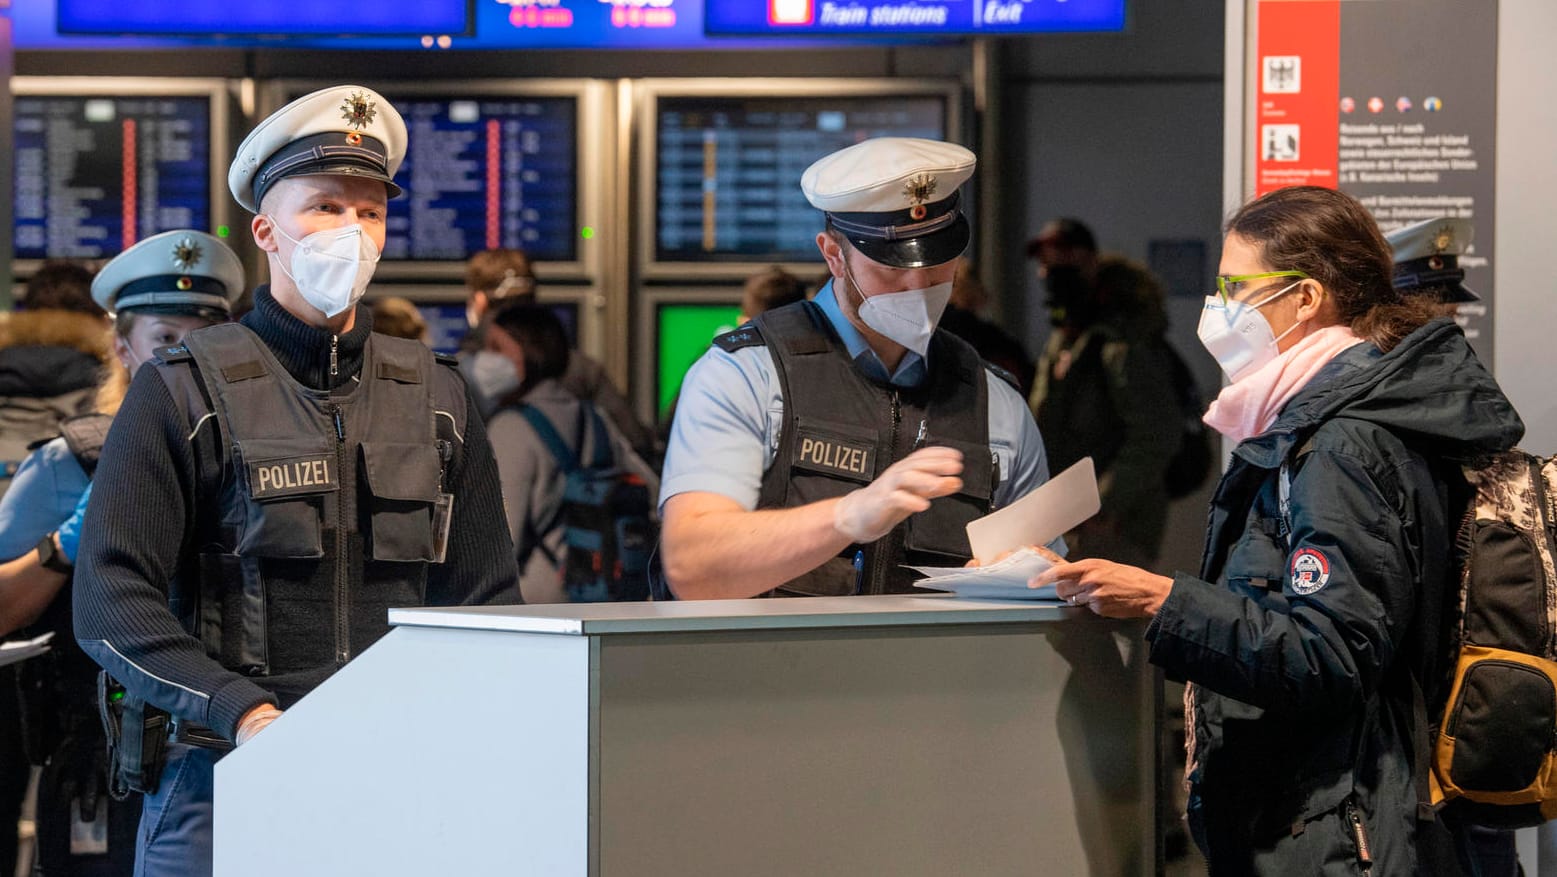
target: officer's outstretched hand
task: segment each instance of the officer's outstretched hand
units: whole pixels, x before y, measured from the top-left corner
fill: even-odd
[[[891,466],[870,484],[843,496],[834,508],[834,528],[855,543],[867,543],[880,538],[910,515],[927,510],[931,499],[951,494],[962,488],[963,457],[959,450],[941,446],[931,446],[916,451]]]

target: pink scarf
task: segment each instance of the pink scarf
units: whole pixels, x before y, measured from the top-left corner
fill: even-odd
[[[1341,352],[1363,341],[1346,325],[1334,325],[1312,332],[1270,362],[1224,388],[1210,406],[1203,419],[1206,424],[1236,443],[1263,432],[1273,424],[1282,408],[1328,363]]]

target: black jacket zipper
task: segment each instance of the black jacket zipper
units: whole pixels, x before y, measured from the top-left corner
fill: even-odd
[[[336,625],[336,661],[343,665],[351,659],[349,616],[348,572],[347,504],[345,494],[342,490],[336,498],[337,514],[335,538],[335,573],[334,578]],[[337,473],[345,473],[345,456],[346,444],[342,411],[338,404],[332,404],[331,408],[337,439]],[[332,361],[335,355],[332,344]]]
[[[864,587],[860,592],[866,594],[881,594],[886,592],[886,579],[893,545],[900,540],[896,527],[867,548],[866,568],[868,575],[864,577]],[[890,394],[890,438],[887,446],[888,460],[894,462],[901,421],[900,399],[898,391],[895,387]]]
[[[1372,859],[1371,850],[1362,816],[1354,800],[1348,798],[1344,810],[1344,814],[1355,841],[1358,861],[1361,875],[1367,875],[1371,874]]]

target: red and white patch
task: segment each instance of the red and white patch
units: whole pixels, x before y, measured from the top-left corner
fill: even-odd
[[[1317,592],[1326,586],[1330,578],[1330,563],[1323,553],[1313,548],[1303,548],[1294,553],[1291,560],[1290,573],[1293,590],[1300,595],[1310,595]]]

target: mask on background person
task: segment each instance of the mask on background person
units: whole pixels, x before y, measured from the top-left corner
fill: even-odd
[[[1046,270],[1043,282],[1048,295],[1046,303],[1049,310],[1051,324],[1057,327],[1069,325],[1084,328],[1096,321],[1098,310],[1094,291],[1079,265],[1055,265]]]
[[[933,334],[952,294],[953,282],[949,281],[924,288],[865,296],[845,260],[845,267],[849,283],[861,300],[857,309],[860,319],[869,327],[889,339],[922,356],[926,355]]]
[[[1278,342],[1302,323],[1295,323],[1279,336],[1274,335],[1272,328],[1258,310],[1303,283],[1300,279],[1254,305],[1236,301],[1223,302],[1219,295],[1207,296],[1196,333],[1205,348],[1216,360],[1230,382],[1236,383],[1241,377],[1273,360],[1278,354]]]
[[[508,356],[489,350],[480,350],[471,355],[468,377],[482,407],[490,411],[502,399],[519,388],[521,381],[517,366]]]
[[[293,238],[285,232],[275,218],[271,217],[272,226],[279,235],[294,244],[289,271],[286,265],[287,260],[279,260],[282,270],[294,283],[306,302],[332,318],[353,306],[361,299],[379,261],[380,253],[376,245],[359,224],[323,230],[307,235],[301,240]]]

